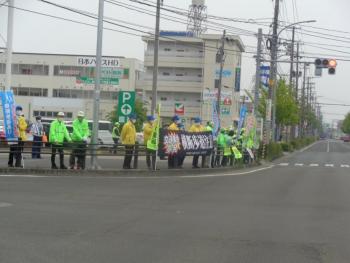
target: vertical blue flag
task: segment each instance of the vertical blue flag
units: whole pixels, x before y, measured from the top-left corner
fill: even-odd
[[[241,107],[240,112],[240,117],[238,127],[237,135],[239,135],[244,123],[245,118],[247,113],[247,107],[244,103]],[[238,139],[238,136],[237,137]]]
[[[12,91],[1,91],[0,93],[2,105],[4,121],[4,129],[7,140],[9,141],[18,139],[17,128],[17,121],[15,109],[15,103],[13,93]]]

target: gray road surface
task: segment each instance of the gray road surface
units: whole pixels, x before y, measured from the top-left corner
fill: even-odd
[[[200,263],[227,262],[302,263],[325,262],[350,263],[350,165],[350,147],[339,141],[322,141],[303,152],[278,160],[273,168],[252,173],[210,177],[181,178],[177,177],[149,178],[59,177],[0,177],[0,262],[13,263],[49,263],[53,262],[90,263],[132,262],[157,263]]]

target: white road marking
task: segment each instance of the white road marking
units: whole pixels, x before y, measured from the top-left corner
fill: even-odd
[[[350,168],[350,165],[345,164],[341,164],[341,168]]]
[[[318,167],[320,165],[318,164],[311,164],[308,166],[313,167]]]
[[[305,165],[302,163],[297,163],[296,162],[295,166],[301,167]]]
[[[325,164],[325,167],[334,167],[334,164]]]
[[[174,175],[166,176],[155,176],[151,174],[152,175],[140,176],[75,176],[77,175],[70,176],[66,176],[62,175],[58,176],[43,176],[37,175],[39,176],[33,175],[0,175],[0,177],[7,177],[38,178],[65,178],[72,177],[77,178],[77,177],[81,178],[98,179],[107,179],[105,178],[112,179],[164,179],[175,178],[173,179],[180,178],[184,179],[191,178],[200,178],[221,177],[225,177],[242,175],[251,174],[262,171],[271,169],[276,165],[270,165],[270,166],[252,170],[244,172],[231,173],[221,174],[222,173],[216,174],[192,175],[186,175],[178,176]]]
[[[282,166],[289,166],[289,163],[280,163],[277,165]]]
[[[327,153],[331,152],[330,151],[330,143],[331,142],[327,141]]]
[[[320,143],[320,141],[317,141],[312,144],[306,147],[299,151],[302,152],[303,152],[307,150],[313,146],[318,143]]]
[[[4,202],[0,202],[0,208],[8,207],[13,206],[13,204]]]

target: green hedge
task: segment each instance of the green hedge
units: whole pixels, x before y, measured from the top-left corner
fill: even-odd
[[[289,143],[285,142],[273,143],[268,144],[266,147],[265,159],[269,161],[275,160],[283,155],[283,152],[293,152],[294,150],[298,150],[307,146],[311,144],[316,141],[316,138],[312,137],[308,137],[304,138],[300,138],[293,140]],[[262,153],[263,147],[264,146],[260,145],[259,154],[259,155],[261,159]]]

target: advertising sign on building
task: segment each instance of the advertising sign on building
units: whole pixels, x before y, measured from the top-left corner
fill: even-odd
[[[127,117],[132,113],[134,112],[135,108],[135,92],[131,91],[120,91],[118,95],[118,113],[119,121],[120,123],[124,123],[127,121]]]
[[[17,131],[16,125],[17,127],[16,120],[15,103],[13,93],[13,91],[1,91],[0,93],[2,105],[4,122],[4,130],[6,138],[9,141],[17,140],[18,136]]]
[[[178,115],[184,115],[185,113],[185,107],[183,103],[175,103],[175,114]]]
[[[218,96],[218,90],[204,90],[203,93],[203,101],[205,102],[216,101]],[[221,104],[226,105],[232,105],[232,92],[231,90],[229,91],[222,91],[221,94]]]
[[[89,67],[96,67],[96,58],[94,57],[77,57],[77,64],[78,66]],[[119,67],[121,66],[121,62],[120,59],[114,58],[103,57],[102,59],[101,66],[104,67]]]
[[[222,73],[222,77],[224,78],[228,78],[232,76],[232,71],[230,70],[223,70]],[[220,75],[220,70],[218,69],[216,69],[216,78],[219,79]]]

